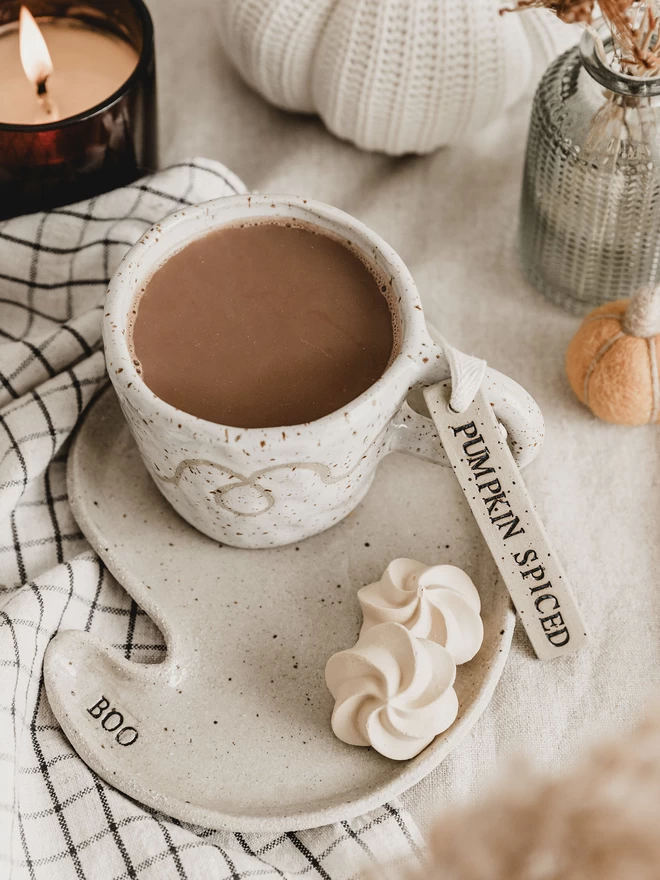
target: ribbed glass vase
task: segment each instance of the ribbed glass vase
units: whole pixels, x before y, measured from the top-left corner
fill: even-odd
[[[604,57],[591,33],[585,32],[579,46],[565,53],[548,68],[538,88],[533,107],[527,147],[520,215],[519,240],[523,270],[532,284],[554,302],[579,315],[607,301],[626,298],[642,286],[660,282],[660,77],[644,78],[617,73],[610,65],[611,40],[603,33]]]

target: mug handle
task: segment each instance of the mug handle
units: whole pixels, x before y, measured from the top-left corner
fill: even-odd
[[[544,421],[541,411],[536,402],[524,388],[506,375],[488,367],[483,378],[483,387],[492,406],[518,466],[523,467],[531,462],[540,451],[544,437]],[[442,466],[451,466],[432,419],[422,415],[412,408],[406,399],[391,422],[389,429],[389,452],[402,452]],[[416,388],[436,383],[422,381]]]

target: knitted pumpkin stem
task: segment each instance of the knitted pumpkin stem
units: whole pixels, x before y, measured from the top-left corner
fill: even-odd
[[[640,289],[631,299],[622,322],[622,329],[627,335],[644,338],[649,338],[660,334],[660,288],[652,286],[648,286]]]

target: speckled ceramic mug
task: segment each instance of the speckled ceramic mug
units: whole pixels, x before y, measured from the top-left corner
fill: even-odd
[[[160,491],[182,517],[201,532],[221,542],[244,548],[265,548],[299,541],[339,522],[355,508],[370,487],[379,461],[391,452],[402,451],[447,466],[448,462],[432,422],[412,409],[405,400],[413,388],[442,381],[450,375],[446,358],[427,330],[417,288],[406,266],[392,248],[362,223],[342,211],[321,203],[290,196],[239,195],[211,201],[173,214],[153,228],[129,251],[111,282],[107,296],[103,331],[108,370],[124,413],[148,469]],[[173,407],[157,397],[144,383],[129,351],[128,319],[136,297],[156,269],[184,245],[222,226],[260,217],[293,218],[311,223],[351,242],[391,280],[397,303],[401,335],[398,353],[380,379],[343,409],[310,423],[278,428],[244,429],[208,422]],[[490,398],[513,443],[520,464],[533,458],[541,442],[543,421],[535,403],[518,384],[491,369],[485,377]]]

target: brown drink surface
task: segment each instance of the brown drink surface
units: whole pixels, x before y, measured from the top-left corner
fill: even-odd
[[[386,295],[391,295],[389,284],[372,270],[345,244],[304,224],[262,221],[249,225],[222,228],[186,246],[156,270],[139,299],[132,334],[133,355],[139,362],[144,382],[157,396],[180,409],[210,421],[242,428],[288,426],[315,420],[345,406],[373,384],[385,371],[394,350],[394,327]]]

